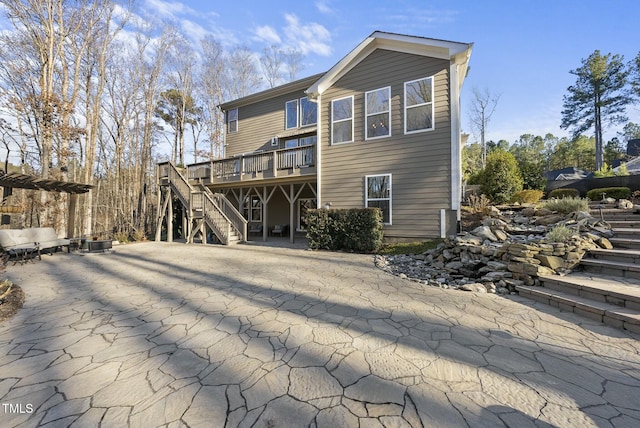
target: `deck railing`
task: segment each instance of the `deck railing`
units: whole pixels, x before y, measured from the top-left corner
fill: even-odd
[[[192,164],[187,166],[187,175],[190,180],[204,179],[211,182],[217,179],[227,180],[234,178],[240,179],[245,175],[253,175],[261,174],[265,177],[277,177],[278,171],[315,166],[316,145],[309,145],[264,152],[246,154],[224,159]]]

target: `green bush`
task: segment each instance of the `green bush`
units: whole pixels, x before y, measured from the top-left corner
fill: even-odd
[[[602,167],[598,170],[594,172],[594,177],[597,178],[611,177],[615,176],[615,172],[613,170],[612,166],[609,165],[605,162]]]
[[[547,181],[544,175],[544,169],[542,163],[537,162],[521,161],[518,164],[523,183],[523,189],[542,190],[545,188]]]
[[[630,176],[626,162],[622,162],[619,167],[619,169],[616,174],[618,176]]]
[[[555,243],[565,242],[571,238],[576,232],[565,225],[557,225],[552,228],[548,232],[545,237],[546,242],[557,242]]]
[[[530,190],[523,190],[515,193],[511,198],[511,202],[526,203],[536,204],[543,196],[543,192],[539,190],[534,190],[528,189]]]
[[[382,214],[379,208],[365,208],[361,209],[308,210],[305,219],[307,227],[307,237],[309,241],[309,249],[343,250],[364,253],[377,252],[382,245],[383,235]]]
[[[485,194],[495,203],[499,204],[508,202],[514,194],[523,189],[523,181],[514,155],[503,150],[496,150],[487,156],[486,166],[482,174],[481,187],[481,193]]]
[[[540,204],[540,207],[547,209],[551,211],[555,211],[563,214],[567,214],[572,212],[587,211],[589,210],[588,200],[576,197],[565,197],[561,199],[551,199],[544,202]]]
[[[626,187],[610,187],[608,188],[600,188],[592,189],[587,192],[587,198],[592,201],[598,201],[603,199],[603,192],[606,198],[621,199],[629,199],[631,194],[631,190]]]
[[[555,198],[560,199],[566,197],[571,197],[576,198],[580,196],[580,194],[579,190],[572,188],[559,188],[561,189],[556,189],[551,191],[548,196],[550,198]]]

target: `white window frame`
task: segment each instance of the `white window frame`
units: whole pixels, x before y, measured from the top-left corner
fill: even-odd
[[[263,208],[262,200],[259,196],[255,195],[247,195],[245,201],[246,219],[250,222],[262,222]],[[255,209],[259,213],[258,218],[254,218],[253,213]],[[253,202],[257,200],[257,204],[254,208]]]
[[[316,114],[313,122],[306,123],[302,123],[304,118],[303,105],[303,100],[306,101],[306,104],[315,103],[307,97],[303,97],[299,99],[290,100],[285,102],[285,128],[286,130],[302,128],[317,125],[317,104],[316,107]],[[289,105],[295,103],[295,126],[289,126],[290,113]],[[294,111],[293,107],[291,110]]]
[[[301,97],[299,103],[299,127],[304,128],[302,127],[312,126],[317,124],[317,103],[314,102],[307,97]],[[303,121],[304,116],[303,111],[303,100],[306,100],[307,104],[312,104],[316,105],[316,111],[315,120],[306,124],[302,123]]]
[[[383,138],[387,138],[391,136],[391,87],[387,86],[369,91],[365,93],[364,101],[365,103],[365,112],[364,131],[365,141],[379,139]],[[388,108],[386,112],[388,116],[388,135],[381,135],[372,137],[368,137],[368,120],[369,116],[380,115],[386,113],[384,111],[369,113],[368,108],[369,105],[368,100],[369,95],[386,89],[388,97]]]
[[[227,133],[229,134],[236,133],[238,132],[238,128],[239,122],[238,117],[239,111],[238,113],[238,108],[234,108],[236,109],[232,109],[227,112]],[[230,126],[232,122],[235,122],[235,130],[231,130],[231,126]],[[235,119],[233,120],[231,119],[232,115],[232,112],[235,112]]]
[[[404,134],[410,134],[431,131],[435,129],[435,104],[434,81],[435,80],[434,76],[430,76],[421,78],[410,81],[404,83]],[[431,88],[431,101],[429,102],[417,104],[409,106],[407,104],[407,85],[423,80],[430,80]],[[407,124],[408,110],[415,108],[423,107],[431,105],[431,127],[429,128],[420,129],[409,131],[407,131]]]
[[[388,173],[386,174],[380,174],[366,175],[364,184],[365,188],[365,207],[369,208],[369,201],[389,201],[389,221],[387,222],[382,221],[384,225],[392,225],[392,178],[392,174]],[[387,176],[388,178],[389,194],[388,198],[369,198],[368,191],[369,190],[368,181],[371,178]]]
[[[297,129],[299,126],[299,104],[298,99],[294,99],[296,100],[291,100],[286,102],[285,105],[285,129]],[[289,126],[289,113],[290,111],[289,106],[291,103],[295,103],[295,125],[293,126]]]
[[[331,144],[335,145],[352,143],[354,140],[354,95],[335,99],[331,101]],[[339,123],[346,122],[351,121],[351,140],[345,141],[336,142],[334,132],[334,124]],[[334,104],[339,101],[348,100],[346,99],[350,100],[351,106],[351,117],[346,119],[335,120],[334,115],[335,111]]]

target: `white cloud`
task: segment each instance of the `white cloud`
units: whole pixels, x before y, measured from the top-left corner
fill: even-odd
[[[202,26],[196,23],[191,20],[186,19],[182,19],[180,22],[180,26],[185,35],[186,38],[197,44],[207,35],[211,33]]]
[[[264,41],[270,44],[281,44],[281,39],[277,33],[275,29],[267,25],[257,27],[254,31],[256,39],[260,41]]]
[[[145,9],[153,11],[153,14],[162,17],[175,17],[176,15],[193,14],[195,13],[195,11],[183,3],[177,2],[171,2],[159,0],[146,0],[146,5]]]
[[[284,31],[286,35],[288,44],[301,51],[304,55],[311,53],[322,56],[330,56],[332,52],[331,45],[331,34],[325,27],[320,24],[312,22],[301,24],[297,16],[293,14],[285,14],[285,19],[287,23]]]
[[[315,5],[317,9],[320,13],[327,14],[333,14],[334,10],[329,6],[328,1],[324,0],[320,0],[315,3]]]

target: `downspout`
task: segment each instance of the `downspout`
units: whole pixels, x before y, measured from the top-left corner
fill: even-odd
[[[322,207],[322,164],[321,160],[322,134],[322,112],[321,95],[318,94],[315,98],[315,102],[317,103],[317,124],[318,122],[317,131],[316,156],[316,198],[317,204],[316,208],[319,209]]]
[[[460,204],[462,197],[461,192],[462,182],[461,171],[462,167],[461,152],[461,132],[460,109],[460,83],[459,70],[460,66],[453,59],[450,66],[450,86],[451,90],[450,97],[451,125],[451,211],[456,211],[457,222],[461,219]]]

